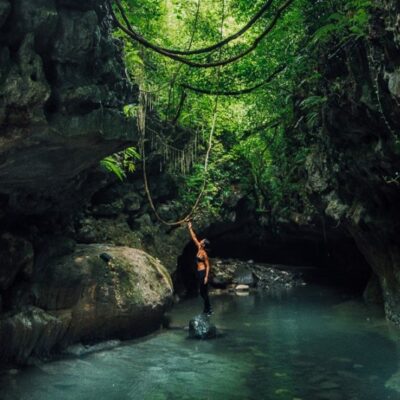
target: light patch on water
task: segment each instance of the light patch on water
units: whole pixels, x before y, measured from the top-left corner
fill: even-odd
[[[143,339],[125,343],[111,350],[82,355],[78,358],[68,358],[26,369],[18,373],[0,376],[1,400],[176,400],[223,400],[229,399],[308,400],[394,400],[399,398],[398,349],[398,338],[381,317],[368,314],[362,305],[327,289],[303,287],[279,296],[255,294],[245,297],[230,295],[213,296],[212,300],[215,313],[212,318],[222,334],[219,338],[208,341],[188,340],[186,328],[189,319],[199,312],[202,300],[196,299],[178,304],[171,314],[171,328]]]

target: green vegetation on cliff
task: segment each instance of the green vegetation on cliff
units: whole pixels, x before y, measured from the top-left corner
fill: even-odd
[[[203,156],[215,116],[216,125],[208,174],[208,180],[202,206],[209,211],[215,212],[232,191],[238,189],[252,197],[258,210],[267,212],[272,216],[278,207],[280,215],[291,212],[306,213],[310,205],[302,194],[305,189],[303,166],[324,124],[322,110],[328,98],[322,89],[324,77],[320,67],[321,60],[338,57],[344,48],[353,45],[366,36],[371,0],[332,1],[328,0],[266,1],[223,0],[207,2],[203,1],[151,0],[143,1],[123,0],[124,16],[118,8],[118,1],[114,6],[115,13],[123,25],[128,23],[140,40],[136,40],[119,30],[115,33],[124,43],[126,65],[132,81],[140,86],[143,105],[139,106],[139,124],[143,123],[143,108],[148,112],[154,107],[151,127],[146,128],[146,137],[153,150],[161,155],[160,169],[169,168],[181,185],[180,199],[185,205],[195,202],[204,174]],[[173,126],[184,128],[185,135],[175,135]],[[245,27],[250,28],[233,40],[228,40],[234,35]],[[132,114],[138,110],[137,106],[127,106],[126,112]],[[212,45],[221,41],[228,42],[213,49]],[[159,49],[169,54],[160,54]]]

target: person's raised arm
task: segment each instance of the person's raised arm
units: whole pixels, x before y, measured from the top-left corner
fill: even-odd
[[[193,231],[192,224],[191,222],[188,222],[188,228],[192,239],[198,248],[200,247],[200,243],[196,236],[195,232]]]

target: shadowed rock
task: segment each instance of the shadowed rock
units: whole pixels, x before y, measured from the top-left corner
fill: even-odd
[[[48,354],[54,349],[79,341],[90,342],[111,338],[128,338],[143,335],[161,326],[164,311],[171,302],[173,290],[170,276],[160,262],[143,251],[131,248],[102,245],[77,245],[74,251],[68,254],[44,260],[42,265],[36,265],[31,285],[25,286],[24,290],[15,290],[11,298],[11,310],[0,321],[0,360],[24,362],[31,356],[40,356]],[[104,252],[112,257],[107,261],[100,257]]]
[[[85,177],[77,179],[78,175],[97,165],[103,157],[127,147],[137,139],[136,122],[127,120],[123,114],[123,105],[137,102],[137,90],[131,86],[127,80],[122,60],[121,47],[112,36],[112,25],[106,1],[38,0],[14,0],[11,11],[10,1],[0,0],[0,24],[1,32],[0,51],[0,195],[4,195],[5,203],[2,210],[26,214],[40,214],[50,209],[63,208],[67,204],[82,201],[71,194],[80,190],[79,186]],[[67,190],[70,196],[64,196]]]

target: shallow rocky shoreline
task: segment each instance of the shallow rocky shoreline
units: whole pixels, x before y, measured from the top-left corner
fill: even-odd
[[[236,259],[213,259],[211,268],[210,283],[211,288],[215,290],[242,291],[254,290],[271,291],[279,291],[305,285],[306,283],[303,278],[302,267],[294,267],[272,264],[256,263],[252,260],[245,261]]]

